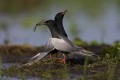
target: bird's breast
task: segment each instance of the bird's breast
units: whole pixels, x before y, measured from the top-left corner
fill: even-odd
[[[53,45],[56,49],[61,51],[70,52],[72,50],[72,46],[67,42],[63,39],[56,38],[52,38],[51,41]]]

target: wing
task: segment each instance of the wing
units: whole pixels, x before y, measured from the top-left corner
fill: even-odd
[[[88,57],[92,56],[96,55],[92,52],[88,51],[84,49],[82,50],[76,51],[74,52],[70,52],[76,54],[83,56],[90,56]]]
[[[52,38],[49,38],[48,42],[46,46],[47,51],[50,51],[54,49],[54,47],[52,43]]]
[[[77,50],[76,46],[75,48],[74,45],[72,43],[68,43],[67,41],[62,38],[61,39],[57,38],[52,38],[52,43],[55,49],[56,48],[58,50],[62,51],[69,52]]]
[[[35,62],[37,62],[43,58],[48,54],[50,53],[48,52],[43,52],[41,53],[36,54],[38,55],[33,56],[27,64],[31,65],[32,64]]]

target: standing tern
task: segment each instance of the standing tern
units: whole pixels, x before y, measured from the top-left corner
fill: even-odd
[[[65,14],[67,11],[66,9],[65,11],[57,13],[55,16],[54,20],[57,26],[55,27],[58,27],[59,31],[58,30],[59,34],[60,34],[66,37],[68,37],[68,36],[65,31],[63,25],[63,18]],[[39,53],[31,58],[30,62],[34,60],[37,62],[38,61],[43,58],[43,57],[49,53],[50,54],[50,58],[52,58],[52,54],[56,52],[56,53],[59,51],[55,50],[52,50],[54,51],[47,52]],[[47,46],[47,50],[49,47],[49,50],[52,46],[51,45],[51,39],[52,39],[51,37],[48,41],[46,48]],[[43,22],[44,21],[43,19],[40,23],[36,24],[34,31],[36,30],[36,27],[40,25],[42,21]],[[56,37],[56,35],[52,33],[52,37]],[[64,54],[63,53],[63,55],[64,55]]]

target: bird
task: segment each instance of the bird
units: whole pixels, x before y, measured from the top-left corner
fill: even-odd
[[[62,12],[57,13],[55,17],[54,16],[54,20],[57,26],[60,31],[59,33],[65,37],[68,37],[67,33],[66,33],[64,28],[63,25],[63,20],[64,16],[68,11],[69,10],[65,10]],[[79,52],[74,52],[74,55],[68,55],[71,56],[75,56],[80,57],[77,55],[75,55]]]
[[[53,45],[52,45],[51,40],[52,40],[52,38],[58,38],[56,33],[53,32],[55,32],[54,29],[51,27],[50,26],[53,26],[51,25],[52,23],[49,24],[44,24],[50,27],[49,28],[51,32],[51,35],[53,37],[49,38],[47,45],[46,45],[46,52],[41,52],[41,53],[39,53],[37,55],[34,56],[29,61],[27,64],[31,65],[32,63],[34,63],[34,62],[38,62],[38,61],[47,55],[50,54],[50,58],[52,58],[52,55],[51,54],[58,53],[59,52],[59,50],[54,49]],[[36,26],[34,27],[34,32],[35,31],[38,25],[40,26],[40,25],[44,25],[43,23],[45,23],[45,22],[47,23],[47,22],[55,22],[53,20],[47,20],[47,21],[43,22],[44,20],[41,21],[39,23],[36,24]],[[53,25],[54,25],[54,24]]]
[[[60,34],[66,37],[68,37],[68,36],[65,31],[63,25],[63,18],[65,14],[68,10],[65,10],[65,11],[57,13],[54,18],[54,20],[57,26],[60,31],[59,32]],[[30,62],[34,60],[37,62],[38,61],[43,57],[43,53],[44,55],[44,56],[48,54],[50,54],[50,60],[52,58],[52,54],[59,52],[61,51],[57,51],[55,48],[55,50],[48,52],[39,53],[31,58],[30,61]],[[49,38],[47,45],[47,49],[48,48],[52,47],[50,46],[51,42],[51,40],[53,38]],[[36,29],[36,27],[40,25],[41,23],[42,22],[45,20],[42,20],[42,21],[36,24],[36,26],[34,28],[34,32]],[[55,37],[54,33],[53,35],[52,33],[52,37]],[[57,54],[56,53],[56,55],[57,55]]]
[[[63,20],[64,16],[68,10],[67,10],[60,12],[55,15],[54,20],[59,30],[59,34],[64,35],[62,36],[68,37],[67,33],[66,33],[64,28],[63,25]],[[52,57],[52,54],[49,55]],[[57,54],[56,55],[57,57]]]
[[[66,58],[65,54],[71,54],[69,53],[74,54],[78,54],[78,55],[91,57],[97,55],[94,53],[86,50],[81,47],[79,47],[71,42],[66,36],[60,34],[60,31],[58,27],[57,26],[57,25],[54,20],[47,20],[43,22],[39,25],[41,26],[42,25],[46,25],[50,30],[52,36],[53,37],[49,39],[47,46],[51,51],[56,49],[57,50],[61,52],[62,52],[64,57],[63,62],[66,63]]]

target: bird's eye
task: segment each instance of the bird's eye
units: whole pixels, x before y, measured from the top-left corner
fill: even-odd
[[[47,23],[49,23],[49,21],[44,22]]]

